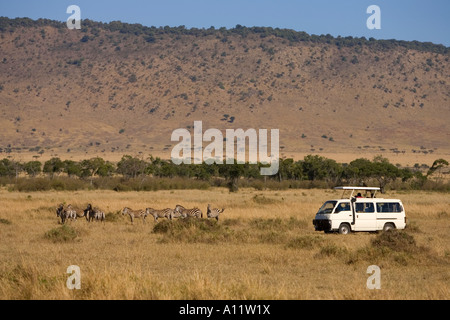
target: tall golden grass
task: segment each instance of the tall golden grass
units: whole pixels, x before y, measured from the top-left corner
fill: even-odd
[[[392,192],[388,197],[401,198],[406,208],[409,226],[400,237],[383,239],[382,234],[358,233],[345,236],[315,232],[311,221],[322,202],[330,198],[339,198],[341,194],[332,190],[317,190],[259,191],[244,189],[235,194],[220,188],[205,191],[193,190],[118,193],[111,191],[49,192],[22,193],[0,190],[0,299],[447,299],[449,295],[450,238],[449,234],[450,200],[448,193],[416,192]],[[186,207],[199,207],[205,214],[208,202],[215,207],[226,208],[219,221],[161,221],[157,224],[149,218],[146,224],[138,220],[133,224],[118,212],[126,206],[136,209],[151,207],[160,209],[181,204]],[[103,209],[108,214],[106,223],[88,223],[83,219],[68,223],[64,228],[59,224],[55,209],[60,202],[82,206],[90,203]],[[381,290],[367,290],[367,267],[374,264],[381,268]],[[81,290],[69,290],[65,284],[69,276],[66,271],[71,264],[81,268]],[[386,241],[396,241],[393,247],[386,245]],[[402,239],[413,240],[402,243]]]

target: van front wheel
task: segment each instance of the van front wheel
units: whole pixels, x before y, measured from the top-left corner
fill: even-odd
[[[395,225],[394,225],[391,223],[386,223],[383,228],[383,232],[390,231],[388,230],[393,230],[395,229]]]
[[[350,226],[348,224],[344,223],[340,225],[338,230],[339,234],[349,234],[351,231]]]

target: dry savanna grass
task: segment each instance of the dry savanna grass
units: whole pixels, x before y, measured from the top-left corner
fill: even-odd
[[[390,234],[358,233],[345,236],[315,232],[311,223],[315,213],[324,200],[341,196],[340,192],[321,190],[259,191],[244,189],[237,193],[230,193],[224,189],[213,189],[206,191],[194,190],[120,193],[109,191],[97,191],[24,193],[0,191],[0,299],[447,299],[449,295],[449,267],[450,251],[449,240],[450,198],[448,194],[419,192],[392,192],[388,196],[403,199],[410,225],[405,231]],[[119,211],[126,206],[136,209],[151,207],[160,209],[181,204],[187,208],[198,206],[205,216],[208,202],[214,207],[227,208],[218,220],[178,220],[170,222],[162,218],[157,224],[151,216],[144,225],[138,218],[134,224]],[[106,223],[87,223],[84,218],[61,226],[54,210],[59,202],[83,206],[90,203],[103,209],[107,216]],[[69,290],[65,284],[69,276],[66,272],[69,265],[78,265],[81,271],[81,290]],[[378,265],[381,271],[381,290],[367,290],[367,268],[371,265]]]

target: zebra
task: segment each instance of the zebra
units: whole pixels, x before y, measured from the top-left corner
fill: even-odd
[[[171,218],[170,218],[171,220],[175,218],[181,218],[183,217],[181,213],[175,210],[173,210]]]
[[[102,211],[97,209],[97,211],[95,213],[95,219],[98,221],[104,222],[105,220],[105,213]]]
[[[105,218],[105,213],[99,209],[95,207],[94,209],[91,204],[88,204],[87,208],[84,210],[86,213],[86,218],[88,222],[90,222],[94,220],[104,222]]]
[[[177,212],[181,215],[182,218],[190,217],[194,217],[199,218],[199,215],[202,219],[203,217],[202,211],[199,208],[187,209],[180,205],[176,205],[175,210]]]
[[[152,208],[146,208],[146,215],[152,215],[154,218],[156,223],[158,218],[166,218],[170,220],[172,220],[172,218],[174,214],[174,210],[169,208],[168,208],[161,210],[156,210]]]
[[[74,207],[70,204],[69,203],[66,210],[68,210],[72,219],[76,220],[76,218],[86,217],[87,213],[87,210],[80,209],[76,207]]]
[[[128,214],[130,216],[131,222],[133,225],[134,223],[134,218],[143,218],[143,222],[145,225],[145,221],[146,215],[147,215],[145,210],[133,210],[128,207],[125,207],[122,211],[122,215]]]
[[[77,210],[73,208],[71,204],[69,204],[65,210],[67,219],[71,219],[73,221],[77,219]]]
[[[57,216],[61,218],[61,224],[65,224],[65,222],[69,219],[76,220],[76,213],[72,210],[70,205],[65,209],[63,204],[60,204],[57,208],[56,212]]]
[[[56,215],[61,219],[61,224],[64,224],[66,219],[66,210],[65,212],[64,206],[65,205],[61,204],[57,207],[56,211]]]
[[[210,206],[210,204],[208,204],[207,209],[207,217],[210,218],[215,218],[218,222],[220,213],[224,212],[225,209],[223,207],[221,210],[216,208],[211,209]]]

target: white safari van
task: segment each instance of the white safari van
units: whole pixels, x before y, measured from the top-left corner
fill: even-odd
[[[335,189],[343,191],[341,199],[328,200],[322,206],[317,213],[313,222],[316,231],[333,232],[337,231],[342,234],[347,234],[353,231],[374,231],[394,229],[404,229],[406,226],[406,217],[404,208],[400,199],[390,199],[376,198],[375,195],[381,188],[371,187],[336,187]],[[344,197],[347,190],[351,191],[350,196]]]

